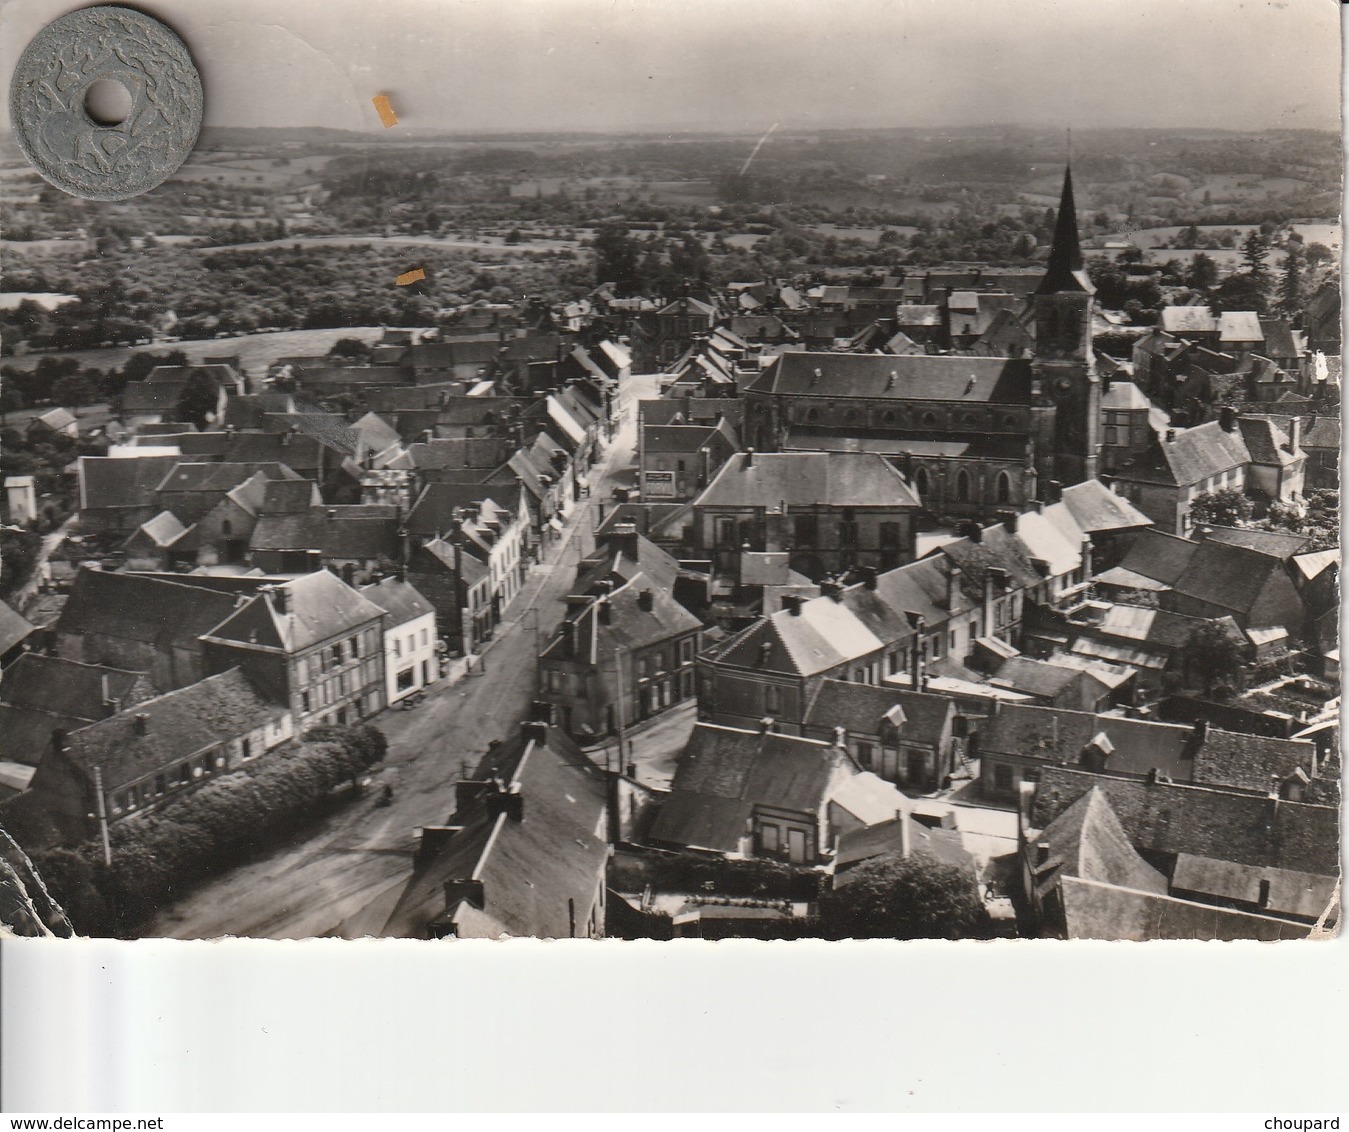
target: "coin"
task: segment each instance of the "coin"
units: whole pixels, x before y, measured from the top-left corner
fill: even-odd
[[[66,193],[92,200],[123,200],[151,190],[178,169],[194,146],[202,121],[203,93],[200,77],[183,42],[165,25],[141,12],[116,6],[98,6],[73,12],[45,26],[26,47],[17,65],[10,90],[10,126],[23,153],[43,178]],[[85,105],[90,87],[101,80],[119,83],[130,96],[130,111],[119,124],[97,122]]]

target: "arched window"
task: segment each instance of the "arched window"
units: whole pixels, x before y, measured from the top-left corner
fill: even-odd
[[[858,418],[858,410],[855,408],[848,408],[845,412],[845,421],[850,422],[848,423],[856,422]]]
[[[222,520],[221,529],[222,534],[227,537],[232,534],[232,524],[230,520],[226,519],[227,520]]]
[[[1017,424],[1017,417],[1013,414],[1008,414],[1003,416],[1002,423],[1004,427],[1015,427]]]
[[[913,477],[913,487],[920,497],[926,497],[929,490],[929,477],[926,469],[921,466],[915,470]]]
[[[882,419],[884,423],[889,425],[895,423],[897,418],[895,412],[892,410],[888,410],[884,412]]]
[[[925,428],[935,428],[937,425],[937,418],[935,413],[927,412],[922,416],[922,423]]]
[[[971,485],[971,477],[967,469],[962,469],[957,473],[956,484],[956,498],[958,502],[968,502],[970,499]]]
[[[962,423],[966,426],[975,426],[977,423],[977,418],[975,414],[971,413],[965,413],[962,417]]]
[[[817,409],[812,407],[806,411],[806,420],[811,423],[817,422],[818,420],[819,414]]]
[[[1010,474],[1005,470],[998,473],[995,483],[995,491],[996,501],[1000,503],[1007,503],[1011,501],[1012,484]]]

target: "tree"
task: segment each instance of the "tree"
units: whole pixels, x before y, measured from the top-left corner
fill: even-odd
[[[176,403],[175,414],[177,420],[189,422],[199,429],[203,429],[213,420],[218,406],[219,390],[214,380],[208,374],[197,371],[190,374]]]
[[[1210,621],[1196,627],[1190,634],[1181,650],[1181,659],[1188,680],[1208,692],[1228,683],[1240,670],[1244,659],[1242,646],[1218,623]]]
[[[1186,280],[1189,286],[1199,290],[1206,290],[1214,286],[1218,280],[1218,274],[1217,265],[1213,258],[1202,252],[1197,252],[1192,259]]]
[[[150,352],[135,353],[130,356],[122,369],[122,375],[125,382],[141,381],[157,366],[187,365],[190,361],[182,349],[155,354]]]
[[[613,283],[621,294],[628,295],[639,289],[637,262],[638,249],[626,226],[621,224],[604,224],[593,239],[596,258],[596,282],[601,283]]]
[[[1197,525],[1232,527],[1240,525],[1250,519],[1253,509],[1252,501],[1233,488],[1202,494],[1193,501],[1190,514],[1192,521]]]
[[[512,246],[522,243],[523,234],[517,226],[509,231],[504,239],[504,244]]]
[[[848,871],[821,895],[820,907],[823,932],[830,938],[957,939],[980,935],[986,920],[973,871],[944,863],[918,852],[906,858],[894,853],[868,861]]]
[[[371,347],[358,338],[343,338],[336,341],[329,351],[331,356],[367,359],[371,356]]]
[[[70,374],[60,378],[53,384],[51,394],[54,404],[78,408],[89,404],[94,400],[96,392],[92,383],[81,374]]]
[[[1242,245],[1243,263],[1253,283],[1263,291],[1267,290],[1270,282],[1267,262],[1270,251],[1270,240],[1257,228],[1248,233]]]
[[[1304,255],[1301,243],[1296,241],[1289,241],[1287,248],[1280,290],[1280,304],[1283,314],[1290,318],[1294,317],[1300,312],[1302,305],[1302,270],[1304,262]]]

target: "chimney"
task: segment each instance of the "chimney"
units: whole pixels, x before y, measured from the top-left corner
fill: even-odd
[[[523,821],[523,796],[517,788],[496,790],[485,798],[487,816],[493,820],[504,813],[511,822],[519,823]]]
[[[774,718],[770,716],[763,716],[759,722],[759,732],[764,735],[774,733],[776,726],[776,722]]]
[[[483,880],[475,878],[468,878],[446,881],[444,886],[446,911],[453,911],[461,903],[466,902],[478,910],[485,909],[485,896]]]
[[[841,582],[831,576],[822,579],[819,586],[822,596],[826,596],[836,602],[841,602],[844,587]]]
[[[437,855],[457,832],[462,831],[463,827],[458,825],[422,826],[415,856],[415,864],[419,866]]]
[[[1271,882],[1267,879],[1259,880],[1258,905],[1261,909],[1268,909],[1271,892]]]
[[[1033,499],[1028,502],[1028,510],[1039,515],[1043,512],[1043,502],[1037,499]]]
[[[747,469],[753,467],[754,458],[755,452],[753,447],[747,447],[744,454],[743,468]]]
[[[654,596],[652,590],[641,590],[638,595],[638,601],[639,609],[644,612],[652,612],[654,608]]]
[[[845,727],[841,726],[834,726],[834,746],[846,750],[847,746],[847,732]]]
[[[639,557],[638,530],[634,523],[616,523],[607,537],[608,541],[614,549],[621,553],[632,562],[637,562]]]
[[[970,520],[963,527],[965,537],[976,545],[981,544],[983,529],[978,522]]]
[[[962,571],[960,567],[952,563],[949,568],[946,581],[946,610],[955,611],[958,605],[960,596],[960,584],[962,577]]]
[[[612,623],[612,612],[610,603],[607,598],[602,598],[595,601],[598,608],[598,616],[601,624],[608,625]]]
[[[109,676],[105,672],[101,677],[102,704],[108,716],[116,715],[121,708],[120,700],[111,695]]]
[[[1051,853],[1051,843],[1045,840],[1040,840],[1036,846],[1036,866],[1044,866],[1049,860]]]
[[[803,599],[800,595],[792,594],[784,594],[781,598],[782,607],[787,610],[791,616],[800,616],[801,607]]]
[[[1302,423],[1300,417],[1294,416],[1290,418],[1287,432],[1288,438],[1288,443],[1287,450],[1292,454],[1296,454],[1300,447]]]
[[[859,571],[861,575],[864,588],[867,590],[874,591],[877,585],[877,570],[873,567],[860,567]]]
[[[547,742],[549,725],[546,719],[531,719],[522,722],[522,735],[526,741],[541,745]]]
[[[1090,579],[1094,573],[1094,563],[1093,559],[1094,545],[1089,535],[1084,535],[1081,546],[1081,554],[1084,579]]]
[[[1061,482],[1055,479],[1047,480],[1046,487],[1046,501],[1051,504],[1061,503],[1063,486]]]
[[[289,592],[285,586],[276,586],[271,591],[274,607],[277,613],[285,614],[290,611],[290,596]]]
[[[134,721],[134,730],[137,735],[144,735],[148,734],[150,718],[148,714],[143,712],[135,714]]]
[[[1195,721],[1192,730],[1192,740],[1195,747],[1202,745],[1207,739],[1210,725],[1208,719],[1200,718]]]
[[[896,818],[900,826],[900,849],[902,857],[909,858],[913,853],[911,819],[902,808],[896,811]]]
[[[1230,406],[1223,406],[1220,411],[1220,426],[1224,432],[1230,433],[1234,432],[1237,426],[1238,414],[1236,410]],[[1168,433],[1168,439],[1173,438]]]
[[[64,752],[67,748],[66,740],[67,734],[66,729],[54,728],[51,733],[51,747],[53,752],[59,754]]]

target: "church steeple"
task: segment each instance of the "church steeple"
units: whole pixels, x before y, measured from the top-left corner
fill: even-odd
[[[1040,295],[1076,291],[1094,295],[1095,289],[1085,269],[1079,238],[1070,165],[1065,170],[1062,192],[1046,273],[1034,294]]]

